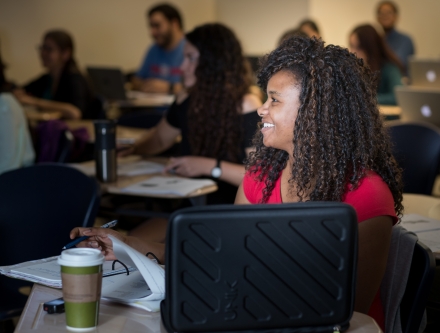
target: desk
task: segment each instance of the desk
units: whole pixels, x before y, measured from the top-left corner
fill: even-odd
[[[379,110],[380,114],[384,116],[385,120],[393,120],[400,119],[402,111],[400,107],[399,106],[383,105],[379,105]]]
[[[153,134],[152,130],[146,129],[136,128],[121,126],[116,126],[116,138],[132,139],[137,140],[145,135],[147,136]],[[70,130],[74,130],[78,128],[86,128],[89,135],[90,142],[95,142],[95,136],[94,125],[93,120],[65,120],[64,122]]]
[[[166,333],[160,318],[160,313],[150,313],[140,309],[102,300],[100,307],[99,325],[94,332],[104,332],[108,333],[125,332],[133,332]],[[66,329],[65,322],[65,314],[54,314],[50,315],[42,310],[42,303],[62,296],[61,290],[51,288],[35,284],[15,330],[16,333],[60,332],[70,332]],[[366,315],[355,312],[350,322],[350,327],[347,333],[378,333],[382,332],[373,319]]]
[[[204,196],[217,190],[217,186],[215,185],[207,186],[197,190],[184,197],[171,194],[158,194],[136,193],[127,192],[123,191],[123,188],[145,180],[158,175],[165,176],[162,174],[143,174],[145,175],[129,176],[118,176],[117,182],[111,183],[101,183],[101,189],[103,193],[108,193],[122,195],[139,196],[143,197],[164,198],[173,199],[192,198]],[[76,167],[85,173],[90,176],[94,175],[95,165],[95,161],[86,162],[74,165]],[[140,160],[142,156],[136,156],[132,155],[124,158],[118,158],[118,165],[132,163]],[[157,158],[149,158],[150,161],[162,164],[166,164],[167,158],[155,157]]]

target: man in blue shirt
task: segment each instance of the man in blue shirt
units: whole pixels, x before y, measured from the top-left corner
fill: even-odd
[[[161,93],[177,93],[181,88],[181,75],[180,66],[183,60],[183,55],[184,37],[182,19],[177,9],[167,4],[161,4],[150,9],[147,14],[151,35],[155,42],[150,48],[147,53],[140,68],[133,79],[133,88],[139,90],[146,92]]]
[[[411,39],[408,35],[398,32],[395,28],[396,23],[398,18],[398,10],[396,5],[391,1],[383,1],[378,4],[377,10],[377,17],[378,21],[383,28],[385,32],[385,37],[388,45],[393,51],[397,56],[404,66],[407,72],[408,66],[408,57],[415,54],[414,46]]]

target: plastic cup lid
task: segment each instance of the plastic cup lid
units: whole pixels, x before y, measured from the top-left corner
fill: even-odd
[[[58,263],[63,266],[76,267],[86,267],[99,265],[103,264],[104,260],[105,260],[103,255],[100,251],[96,249],[84,248],[76,248],[72,249],[64,250],[61,254],[58,259]]]

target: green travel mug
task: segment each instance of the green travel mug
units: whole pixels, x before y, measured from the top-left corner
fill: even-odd
[[[67,329],[80,332],[92,330],[98,325],[99,309],[102,281],[102,265],[104,261],[104,257],[99,250],[86,248],[74,248],[63,251],[58,259],[61,269],[63,297],[64,298]]]

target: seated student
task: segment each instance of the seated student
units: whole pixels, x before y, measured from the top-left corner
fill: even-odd
[[[379,83],[377,87],[377,97],[379,104],[390,105],[396,105],[396,101],[394,93],[394,88],[402,84],[402,74],[404,69],[401,63],[395,54],[387,46],[383,37],[381,37],[373,26],[368,24],[356,27],[349,36],[349,43],[350,51],[356,53],[357,57],[362,58],[373,71],[378,71],[380,75]]]
[[[0,54],[0,174],[6,171],[33,164],[35,155],[28,129],[28,125],[21,106],[10,91],[11,86],[6,80],[4,73],[4,67]]]
[[[132,83],[133,89],[140,90],[149,93],[177,93],[182,90],[181,79],[181,72],[179,67],[183,60],[184,35],[182,18],[177,8],[166,3],[156,5],[148,10],[147,15],[151,36],[155,43],[151,46],[147,52],[140,68],[132,79]]]
[[[130,153],[146,155],[155,155],[171,147],[178,136],[182,135],[181,148],[181,157],[172,158],[166,169],[180,175],[188,177],[214,177],[218,183],[219,190],[207,196],[208,204],[225,203],[233,203],[236,191],[244,174],[243,160],[251,149],[251,141],[259,119],[256,109],[262,104],[256,96],[249,93],[251,83],[248,65],[242,53],[241,45],[232,31],[222,24],[208,24],[198,27],[187,34],[184,50],[184,60],[181,66],[183,81],[186,91],[179,94],[175,102],[161,121],[154,129],[155,134],[140,140],[129,150],[121,155],[126,155]]]
[[[246,166],[247,172],[237,193],[236,204],[281,203],[307,201],[331,201],[344,202],[353,206],[357,213],[359,228],[359,245],[358,276],[355,306],[355,311],[370,314],[383,328],[384,316],[379,293],[379,287],[386,267],[392,227],[403,212],[401,172],[391,152],[390,144],[379,113],[373,83],[374,79],[371,70],[346,49],[331,45],[325,47],[322,41],[308,38],[294,37],[285,41],[264,60],[258,83],[267,90],[268,99],[258,111],[262,119],[261,131],[255,135],[256,152],[251,153]]]
[[[64,119],[96,118],[94,113],[99,113],[94,108],[94,97],[85,79],[80,72],[74,59],[74,47],[72,38],[67,32],[60,30],[53,30],[46,33],[43,39],[43,43],[40,47],[40,55],[43,66],[49,71],[37,79],[24,86],[24,90],[15,90],[14,93],[18,99],[22,104],[31,105],[39,108],[60,111]]]
[[[324,47],[323,41],[302,37],[294,37],[285,41],[265,59],[259,78],[260,85],[267,90],[268,100],[257,110],[262,118],[261,131],[255,135],[256,151],[250,154],[247,164],[247,172],[237,193],[236,204],[297,202],[302,201],[329,201],[344,202],[353,206],[357,213],[359,226],[358,278],[355,305],[355,311],[370,314],[383,328],[384,316],[379,293],[379,287],[386,267],[392,227],[402,213],[402,194],[401,171],[391,153],[390,144],[379,113],[373,83],[374,79],[371,70],[346,49],[331,45]],[[158,254],[163,261],[164,246],[157,243],[144,242],[137,238],[124,236],[114,231],[98,228],[75,228],[71,233],[70,238],[85,235],[94,237],[81,245],[101,248],[109,260],[114,258],[111,241],[106,235],[111,234],[144,253],[151,252]]]

